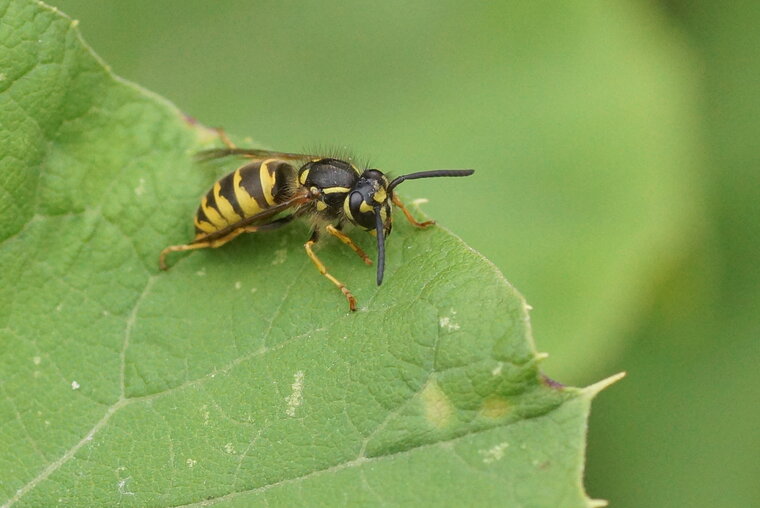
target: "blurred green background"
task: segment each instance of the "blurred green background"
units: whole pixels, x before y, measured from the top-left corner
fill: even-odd
[[[760,148],[760,4],[749,2],[671,1],[569,2],[347,2],[58,0],[55,5],[77,19],[86,39],[118,74],[164,96],[202,123],[252,138],[257,145],[288,151],[344,146],[382,170],[398,173],[435,168],[475,167],[477,176],[459,181],[427,181],[404,184],[403,196],[430,198],[424,210],[492,260],[533,305],[532,322],[538,349],[551,353],[544,370],[566,384],[585,385],[624,369],[629,376],[598,399],[591,419],[586,486],[591,496],[610,499],[614,507],[667,506],[760,506],[760,342]]]

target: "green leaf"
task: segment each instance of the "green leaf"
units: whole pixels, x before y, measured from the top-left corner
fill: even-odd
[[[387,278],[381,289],[374,286],[374,273],[337,242],[327,242],[319,256],[358,296],[360,312],[349,314],[344,298],[313,269],[301,246],[309,231],[303,223],[279,232],[242,237],[221,249],[174,255],[170,272],[157,271],[157,254],[163,247],[188,241],[198,197],[219,175],[191,163],[193,151],[218,143],[213,132],[190,121],[166,101],[112,75],[82,42],[74,22],[51,8],[30,0],[0,0],[0,208],[0,497],[6,505],[178,505],[198,503],[309,505],[442,503],[550,506],[591,506],[581,484],[586,423],[591,398],[603,385],[582,390],[558,387],[541,376],[524,301],[489,262],[440,227],[418,232],[400,219],[388,244]],[[370,252],[372,237],[352,234]]]

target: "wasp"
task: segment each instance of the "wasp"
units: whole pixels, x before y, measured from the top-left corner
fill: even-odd
[[[311,218],[311,234],[304,247],[308,256],[321,274],[338,287],[348,300],[350,310],[355,312],[357,303],[351,291],[330,273],[313,250],[324,231],[337,238],[349,247],[369,266],[372,262],[365,252],[341,229],[350,223],[377,237],[377,285],[382,284],[385,264],[385,241],[392,231],[392,207],[397,206],[413,226],[420,228],[431,226],[435,221],[417,222],[394,192],[397,186],[407,180],[437,177],[464,177],[475,173],[472,169],[423,171],[399,176],[391,180],[378,169],[360,169],[349,161],[326,156],[237,148],[220,129],[220,136],[228,147],[202,151],[197,154],[200,161],[238,156],[246,161],[237,169],[218,180],[202,199],[194,217],[195,237],[190,243],[166,247],[160,254],[159,263],[161,270],[167,270],[166,255],[173,252],[220,247],[241,234],[275,230],[301,217]]]

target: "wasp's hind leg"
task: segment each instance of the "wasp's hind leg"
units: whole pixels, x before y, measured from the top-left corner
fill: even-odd
[[[409,223],[418,228],[426,228],[435,224],[435,220],[430,220],[423,222],[418,222],[411,214],[407,209],[401,200],[394,194],[392,198],[393,204],[397,206],[401,209]]]
[[[208,242],[204,242],[200,243],[194,243],[182,245],[178,245],[170,246],[162,250],[159,257],[159,266],[161,270],[168,270],[169,267],[167,266],[165,261],[166,255],[172,252],[177,252],[205,248],[209,248],[214,247]]]
[[[359,246],[354,243],[352,239],[342,232],[337,228],[331,225],[326,225],[326,231],[340,240],[345,244],[351,248],[367,265],[371,265],[372,261],[367,255]]]
[[[355,312],[356,308],[356,299],[344,284],[328,273],[325,266],[313,251],[312,246],[316,244],[319,238],[318,230],[314,229],[310,238],[304,245],[307,254],[321,274],[337,286],[346,297],[348,301],[350,310]]]
[[[225,244],[246,231],[246,228],[239,228],[220,238],[208,239],[201,238],[188,244],[171,246],[167,247],[160,253],[159,260],[159,266],[161,270],[168,270],[165,260],[166,255],[172,252],[178,252],[206,248],[216,248]]]
[[[172,252],[176,252],[206,248],[217,248],[227,243],[243,233],[250,233],[277,229],[291,222],[295,217],[291,215],[262,225],[246,226],[236,229],[225,235],[218,238],[209,238],[211,235],[199,239],[188,244],[171,246],[166,248],[160,253],[159,262],[159,266],[161,270],[169,269],[165,262],[166,255]]]

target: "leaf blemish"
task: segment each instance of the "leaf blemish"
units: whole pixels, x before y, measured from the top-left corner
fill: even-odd
[[[510,408],[510,404],[506,398],[499,396],[493,396],[486,399],[483,404],[481,411],[482,416],[492,419],[496,419],[501,418],[509,412]]]
[[[479,450],[479,452],[483,457],[483,464],[489,464],[500,460],[503,458],[505,450],[509,445],[506,441],[498,444],[487,450]]]
[[[287,258],[287,249],[277,249],[274,254],[274,258],[272,262],[272,265],[277,265],[281,264],[285,262]]]
[[[118,481],[117,486],[119,494],[124,495],[134,495],[134,492],[133,492],[126,490],[126,486],[127,482],[131,479],[131,477],[127,477]]]
[[[456,314],[456,310],[450,309],[450,316],[443,316],[439,318],[439,324],[440,328],[445,329],[449,331],[455,331],[460,329],[460,325],[454,321],[454,317]]]
[[[294,375],[294,381],[291,386],[292,394],[285,399],[288,405],[286,410],[286,414],[291,417],[295,417],[297,407],[301,405],[303,401],[303,391],[304,371],[297,371]]]
[[[225,452],[229,454],[234,454],[237,452],[236,451],[232,443],[230,442],[228,443],[226,443],[224,447]]]
[[[191,459],[193,458],[188,458],[186,461],[187,466],[188,468],[192,468],[197,464],[197,460]]]
[[[71,386],[72,390],[76,390],[80,388],[80,384],[75,380],[71,382]]]
[[[241,288],[242,285],[240,281],[236,281],[234,286],[236,290],[242,289]]]
[[[138,185],[134,190],[135,195],[139,197],[142,196],[145,191],[145,181],[144,177],[139,179],[139,183]]]
[[[448,398],[435,381],[431,380],[423,389],[421,393],[421,398],[423,403],[426,419],[434,426],[440,428],[447,425],[453,412],[452,405]]]
[[[491,372],[493,376],[499,376],[502,372],[503,366],[503,362],[498,362],[497,365]]]
[[[36,365],[40,365],[41,361],[41,357],[39,356],[34,356],[32,359],[33,363]]]

